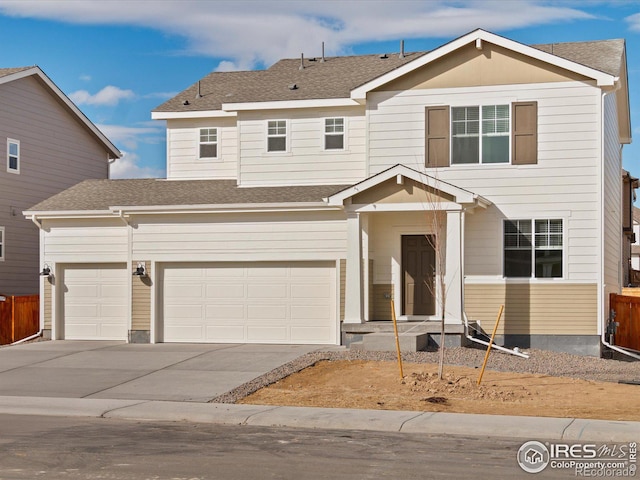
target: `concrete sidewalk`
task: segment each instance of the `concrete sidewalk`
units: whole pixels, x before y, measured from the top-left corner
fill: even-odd
[[[640,440],[640,422],[622,422],[565,418],[523,417],[446,413],[218,404],[207,403],[212,399],[285,363],[322,347],[309,345],[165,344],[125,344],[121,342],[93,342],[53,341],[14,346],[0,349],[0,414],[72,416],[158,421],[182,421],[221,424],[403,432],[436,435],[488,436],[563,441],[627,442]]]

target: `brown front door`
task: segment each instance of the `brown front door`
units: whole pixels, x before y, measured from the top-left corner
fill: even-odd
[[[435,275],[435,253],[433,236],[419,235],[403,235],[402,239],[403,303],[403,315],[435,315],[434,279]]]

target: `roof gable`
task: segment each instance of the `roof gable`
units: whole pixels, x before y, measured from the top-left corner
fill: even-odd
[[[613,86],[617,78],[613,75],[565,58],[547,52],[542,49],[533,47],[478,29],[446,44],[392,71],[380,76],[350,92],[353,100],[365,100],[367,92],[377,89],[414,71],[424,66],[432,63],[471,44],[477,49],[481,51],[485,42],[498,46],[537,61],[545,63],[594,80],[598,86]]]
[[[359,199],[363,201],[379,201],[383,203],[398,201],[406,203],[408,195],[417,194],[413,202],[424,203],[432,200],[450,202],[468,206],[487,206],[491,203],[482,197],[471,192],[403,165],[399,164],[388,169],[328,197],[327,201],[329,205],[341,206]],[[398,184],[403,184],[407,178],[411,192],[401,192],[402,188],[395,191],[391,188],[388,181],[395,178]]]
[[[54,96],[71,114],[77,118],[78,122],[84,126],[109,152],[112,158],[120,158],[122,155],[118,149],[78,108],[57,86],[37,65],[30,67],[25,67],[0,69],[0,85],[15,81],[32,76],[38,80],[40,84]]]

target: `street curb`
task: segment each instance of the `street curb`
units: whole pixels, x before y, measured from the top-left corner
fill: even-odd
[[[640,440],[640,422],[541,417],[463,414],[455,413],[299,407],[135,400],[0,396],[0,414],[111,418],[146,421],[183,421],[200,423],[341,430],[358,430],[396,432],[416,434],[494,437],[564,441],[633,442]]]

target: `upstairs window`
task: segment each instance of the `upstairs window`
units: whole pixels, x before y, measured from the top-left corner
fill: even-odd
[[[538,163],[538,104],[534,101],[524,101],[505,104],[475,106],[451,107],[447,105],[427,106],[425,113],[425,167],[430,168],[448,167],[454,164],[462,165],[493,164],[532,165]]]
[[[5,247],[4,249],[5,243],[5,231],[4,227],[0,227],[0,261],[4,261],[5,257]]]
[[[20,173],[20,142],[16,140],[8,139],[7,142],[7,171],[13,173]]]
[[[561,219],[546,219],[542,220],[504,220],[504,276],[525,278],[529,277],[542,278],[558,278],[563,276],[563,224]]]
[[[325,150],[340,150],[344,149],[344,118],[327,118],[325,121],[325,137],[324,144]]]
[[[287,143],[287,122],[284,120],[277,120],[273,121],[268,121],[267,142],[267,152],[282,152],[286,151]]]
[[[217,128],[201,128],[199,136],[199,158],[204,159],[214,159],[218,157],[218,135]]]
[[[451,152],[453,164],[504,163],[509,163],[510,118],[509,111],[509,105],[483,105],[485,106],[452,107],[451,114]]]

